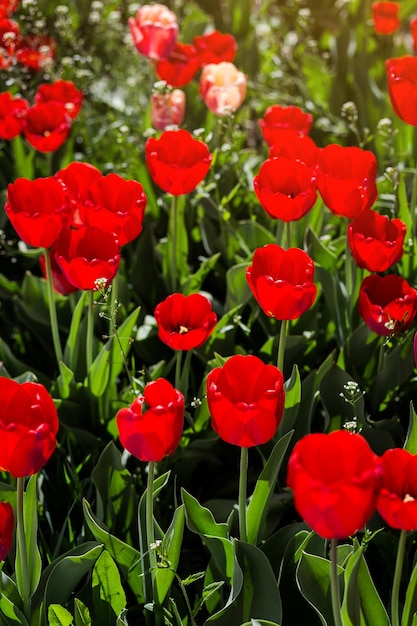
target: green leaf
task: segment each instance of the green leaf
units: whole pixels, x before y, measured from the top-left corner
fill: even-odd
[[[119,341],[115,337],[111,337],[103,346],[93,363],[88,376],[88,385],[92,394],[98,397],[102,396],[106,389],[109,383],[110,363],[112,376],[115,379],[120,373],[124,367],[124,359],[127,355],[131,344],[131,339],[141,307],[137,307],[124,321],[117,329]]]
[[[93,600],[96,618],[100,626],[113,626],[115,619],[126,606],[126,597],[122,586],[118,569],[112,558],[105,549],[100,555],[94,566],[92,577]]]
[[[222,253],[216,253],[210,257],[205,259],[201,262],[200,266],[196,272],[188,276],[182,286],[182,291],[184,295],[188,295],[200,291],[200,290],[205,279],[210,272],[215,266],[221,254]]]
[[[168,279],[168,285],[181,285],[184,279],[189,276],[188,255],[188,234],[185,223],[185,196],[172,197],[173,206],[168,209],[169,214],[168,235],[166,243],[163,249],[163,273]],[[176,271],[176,277],[172,276],[174,271]],[[175,267],[173,262],[174,254],[175,256]],[[175,244],[175,250],[172,248]],[[175,203],[176,209],[173,208]]]
[[[301,593],[316,611],[320,619],[323,626],[334,626],[331,598],[330,582],[331,578],[331,565],[330,561],[321,557],[303,552],[297,570],[297,579]],[[338,579],[342,580],[343,569],[338,565]]]
[[[334,272],[337,266],[338,258],[329,248],[325,246],[323,242],[314,231],[310,225],[307,228],[305,239],[306,239],[307,251],[314,260],[318,264],[326,270],[330,272]]]
[[[42,564],[37,541],[38,520],[37,507],[37,474],[34,474],[28,481],[24,497],[24,529],[26,540],[27,561],[30,579],[29,598],[31,598],[37,589],[41,575]],[[19,540],[19,533],[17,533],[16,552],[16,581],[19,592],[22,598],[22,590],[24,589],[23,574],[21,567],[21,557],[20,555],[22,547]]]
[[[218,626],[229,626],[233,624],[240,624],[254,616],[258,618],[280,623],[281,619],[281,600],[276,579],[270,564],[267,558],[260,549],[255,546],[236,540],[234,544],[235,552],[235,563],[233,580],[231,592],[225,607],[209,618],[204,624],[214,623]]]
[[[239,263],[229,268],[226,273],[226,282],[227,288],[225,310],[229,310],[246,303],[251,298],[251,291],[246,279],[246,271],[249,263]]]
[[[89,610],[78,598],[74,598],[74,608],[75,626],[91,626],[92,622]]]
[[[278,429],[278,436],[282,437],[290,431],[294,426],[297,420],[301,399],[301,379],[297,365],[294,365],[292,370],[291,377],[285,383],[285,399],[284,414]]]
[[[269,503],[274,490],[280,468],[293,433],[293,431],[288,433],[276,443],[258,479],[247,509],[247,527],[248,543],[256,545],[262,538],[262,533],[264,524],[268,510]]]
[[[58,604],[51,604],[48,608],[48,622],[49,626],[71,626],[73,623],[73,617],[65,608]]]
[[[162,540],[161,551],[164,559],[162,565],[157,568],[155,574],[156,591],[159,604],[163,603],[169,591],[175,576],[179,562],[185,521],[185,515],[184,506],[180,505],[175,511],[173,519]]]
[[[406,438],[404,448],[412,454],[417,454],[417,413],[416,413],[412,402],[410,402],[409,424]]]
[[[246,622],[240,626],[279,626],[281,625],[275,623],[268,620],[265,620],[253,619],[249,622]]]
[[[417,611],[417,566],[414,566],[407,588],[406,593],[405,602],[402,615],[401,622],[401,626],[415,626],[416,617]]]
[[[344,626],[374,626],[376,623],[379,626],[390,626],[390,622],[383,604],[377,592],[369,573],[367,565],[363,556],[363,547],[359,547],[348,559],[345,571],[345,591],[343,599],[341,613]]]
[[[141,553],[111,534],[93,514],[90,506],[86,500],[83,500],[83,507],[85,519],[88,527],[96,539],[103,544],[105,548],[115,560],[118,565],[139,602],[143,602],[143,584],[140,576],[142,572]]]
[[[27,621],[23,614],[17,606],[7,597],[2,593],[0,593],[0,620],[3,621],[3,617],[6,618],[5,625],[8,626],[20,625],[21,626],[29,626]]]

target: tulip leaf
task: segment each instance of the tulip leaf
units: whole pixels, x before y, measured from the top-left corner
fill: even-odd
[[[20,610],[4,593],[0,593],[0,622],[1,626],[12,626],[16,625],[23,626],[29,626],[27,621],[23,614]]]
[[[96,539],[103,544],[105,548],[115,560],[123,574],[126,578],[129,585],[139,601],[143,601],[143,585],[140,576],[142,569],[142,555],[138,551],[110,533],[94,515],[88,502],[84,499],[83,504],[84,514],[87,525]]]
[[[415,410],[412,402],[410,402],[409,424],[405,443],[404,448],[413,455],[417,454],[417,414]]]
[[[308,253],[314,260],[319,265],[329,272],[334,272],[336,269],[338,261],[338,257],[324,245],[323,241],[316,234],[311,226],[308,226],[305,237]]]
[[[162,604],[168,593],[172,583],[175,578],[180,556],[184,527],[185,519],[184,505],[180,505],[175,511],[172,522],[163,537],[161,547],[162,559],[161,566],[156,569],[155,576],[156,587],[158,602]]]
[[[281,437],[289,432],[294,426],[297,420],[301,399],[301,379],[297,365],[294,364],[290,379],[285,382],[285,404],[283,416],[278,428],[278,436]]]
[[[267,513],[270,500],[274,491],[280,468],[290,440],[294,431],[290,431],[276,443],[258,479],[252,496],[247,509],[247,531],[248,543],[256,545],[262,538],[263,528]]]
[[[194,273],[188,276],[182,286],[182,294],[187,295],[200,291],[200,290],[205,279],[210,272],[215,266],[220,256],[219,252],[210,257],[203,259],[198,270]]]
[[[282,617],[281,600],[275,575],[267,558],[260,549],[255,546],[237,540],[234,542],[235,562],[231,593],[225,606],[219,611],[207,619],[205,624],[210,624],[214,622],[217,626],[230,626],[230,624],[240,624],[256,616],[260,619],[269,620],[279,624]]]
[[[91,626],[92,622],[90,614],[88,607],[83,604],[78,598],[74,598],[74,608],[75,626]]]
[[[188,256],[188,235],[185,223],[185,200],[184,196],[177,196],[172,198],[173,205],[169,209],[169,214],[168,235],[166,243],[163,249],[163,270],[164,276],[168,278],[168,283],[171,287],[173,292],[178,291],[178,286],[182,284],[189,275]]]
[[[251,621],[250,622],[246,622],[240,626],[279,626],[281,625],[275,623],[268,620],[256,619],[251,619]]]
[[[246,279],[246,271],[249,263],[239,263],[229,268],[226,273],[226,282],[227,288],[225,309],[229,310],[246,303],[251,298],[251,291]]]
[[[38,529],[37,500],[37,474],[34,474],[28,481],[24,497],[24,530],[26,541],[26,545],[27,561],[30,578],[29,597],[30,599],[37,589],[41,575],[42,566],[40,554],[38,547],[37,536]],[[21,567],[21,557],[20,555],[22,548],[19,538],[19,533],[17,533],[16,560],[16,580],[18,589],[21,596],[23,598],[22,592],[24,587],[23,573]]]
[[[371,578],[369,572],[366,562],[363,556],[363,547],[359,547],[351,556],[347,562],[345,572],[345,591],[342,604],[341,613],[344,626],[372,626],[377,623],[380,626],[390,626],[390,622],[384,606],[378,594]]]
[[[87,292],[83,292],[78,301],[72,314],[72,319],[70,329],[64,351],[64,360],[71,371],[76,371],[79,358],[79,350],[83,343],[80,339],[80,327],[81,321],[86,304]]]
[[[102,396],[108,387],[110,371],[113,379],[117,377],[124,367],[124,360],[128,353],[134,328],[141,308],[137,307],[124,321],[117,329],[118,339],[113,336],[103,346],[93,363],[88,376],[88,385],[92,394],[97,397]]]
[[[119,572],[115,563],[107,550],[103,550],[96,562],[93,569],[92,578],[92,582],[93,600],[95,612],[95,618],[101,626],[110,626],[114,624],[115,619],[126,606],[126,597],[122,586]]]
[[[73,623],[73,618],[71,614],[64,607],[59,604],[51,604],[48,608],[48,626],[71,626]]]
[[[331,598],[330,582],[331,578],[331,565],[330,561],[321,557],[303,552],[297,570],[297,579],[300,590],[302,594],[309,604],[314,608],[318,615],[323,626],[334,626]],[[343,580],[343,568],[338,566],[338,578],[341,583]]]
[[[415,623],[417,623],[417,564],[413,569],[412,574],[408,583],[403,611],[401,621],[401,626],[415,626]]]

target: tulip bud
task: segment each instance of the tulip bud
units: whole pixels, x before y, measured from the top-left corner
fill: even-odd
[[[152,94],[151,105],[151,113],[152,125],[155,129],[164,130],[169,126],[174,125],[180,126],[183,120],[185,111],[186,96],[184,92],[178,88],[168,93],[156,93]]]
[[[246,93],[247,78],[245,74],[239,71],[233,63],[226,62],[215,64],[209,64],[203,67],[200,79],[200,93],[204,100],[207,106],[215,115],[222,116],[232,113],[241,105],[245,97]]]

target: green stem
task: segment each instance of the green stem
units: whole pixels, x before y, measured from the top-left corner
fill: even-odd
[[[410,206],[411,228],[411,235],[413,239],[416,235],[416,212],[417,206],[416,208],[417,200],[417,163],[413,179],[413,183],[411,201]]]
[[[93,352],[94,330],[94,294],[93,290],[90,290],[88,296],[87,328],[86,349],[86,358],[87,376],[92,368],[93,360]]]
[[[48,249],[44,249],[45,266],[46,274],[48,298],[48,304],[52,335],[53,342],[58,368],[63,360],[63,355],[59,336],[59,332],[55,302],[55,296],[53,287],[51,263]]]
[[[181,388],[181,368],[183,352],[182,350],[177,350],[176,353],[176,357],[175,378],[175,388],[178,390],[182,391]]]
[[[391,604],[391,618],[392,626],[399,626],[399,593],[404,557],[407,535],[407,531],[401,530],[397,552],[395,570],[392,589]]]
[[[153,492],[154,486],[155,462],[149,462],[148,467],[147,489],[146,496],[146,525],[147,545],[149,557],[151,579],[152,583],[152,593],[155,593],[154,581],[155,579],[155,572],[157,564],[157,559],[155,547],[154,525],[153,514]],[[154,601],[154,598],[145,598],[149,602]]]
[[[242,447],[241,450],[240,466],[239,485],[239,500],[238,504],[239,512],[239,526],[240,540],[246,542],[247,542],[246,510],[247,490],[247,479],[248,457],[248,448]]]
[[[284,364],[284,360],[285,348],[286,338],[287,320],[282,320],[281,323],[279,342],[278,353],[277,365],[279,369],[283,372]]]
[[[175,293],[177,289],[177,233],[178,227],[177,223],[178,219],[178,196],[173,196],[172,199],[171,215],[172,223],[172,231],[171,254],[171,288],[173,293]]]
[[[384,362],[384,340],[385,339],[381,338],[381,342],[380,344],[378,360],[377,373],[379,373],[382,371]]]
[[[19,591],[23,602],[23,612],[29,623],[30,619],[30,579],[28,563],[27,549],[24,518],[24,478],[22,477],[17,478],[17,506],[16,510],[17,524],[17,539],[19,546],[19,550],[18,555],[20,563],[20,568],[22,579],[22,587]]]
[[[343,626],[341,616],[341,609],[340,590],[338,578],[337,551],[337,539],[331,539],[331,594],[333,614],[335,626]]]

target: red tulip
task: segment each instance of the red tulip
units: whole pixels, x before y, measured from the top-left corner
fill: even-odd
[[[365,209],[349,224],[347,233],[349,245],[354,259],[359,267],[374,272],[384,272],[401,259],[403,252],[403,246],[406,233],[406,226],[400,219],[390,219],[370,209]]]
[[[36,474],[46,463],[56,448],[56,436],[59,426],[58,416],[53,400],[43,385],[31,382],[20,384],[11,379],[0,377],[0,395],[2,399],[2,407],[0,411],[0,430],[2,444],[0,448],[0,469],[9,472],[16,478]]]
[[[266,443],[274,436],[282,418],[285,398],[283,374],[276,366],[264,364],[258,357],[250,355],[235,355],[228,359],[224,366],[213,369],[207,377],[207,400],[213,428],[224,441],[242,447],[250,447]]]
[[[88,163],[78,162],[71,162],[68,166],[61,170],[54,176],[63,184],[67,191],[68,197],[72,210],[72,225],[76,228],[86,223],[85,211],[87,210],[86,205],[88,205],[88,190],[92,183],[103,176],[99,169]]]
[[[118,270],[120,262],[120,245],[114,235],[101,229],[88,226],[83,226],[78,229],[68,229],[64,231],[56,243],[54,250],[58,264],[68,281],[80,290],[97,290],[97,280],[104,278],[107,284],[111,282]]]
[[[65,107],[67,113],[72,119],[76,118],[81,108],[83,99],[83,93],[77,88],[72,81],[58,80],[50,84],[45,83],[38,86],[35,96],[35,103],[45,103],[55,101],[62,103]]]
[[[301,219],[315,204],[317,197],[315,181],[312,177],[312,168],[299,161],[289,159],[282,157],[265,160],[253,182],[256,194],[260,203],[270,217],[280,219],[287,222]]]
[[[199,91],[206,105],[215,115],[222,116],[232,113],[241,105],[246,95],[247,78],[245,74],[240,71],[231,63],[224,62],[214,64],[209,64],[204,66],[200,77],[200,86]]]
[[[150,137],[145,144],[145,154],[148,170],[154,182],[164,191],[176,196],[192,192],[205,177],[210,167],[212,158],[207,145],[203,142],[194,138],[187,130],[173,130],[164,132],[159,139]]]
[[[364,526],[375,511],[382,470],[379,459],[372,451],[364,438],[359,434],[351,434],[343,429],[329,434],[315,433],[306,436],[296,443],[288,463],[287,484],[293,490],[295,507],[302,518],[317,534],[326,539],[341,539],[354,534]]]
[[[53,177],[39,178],[32,181],[24,178],[18,178],[15,182],[8,185],[5,209],[7,215],[19,236],[27,244],[36,247],[49,248],[54,244],[63,229],[67,227],[70,217],[70,209],[63,186]]]
[[[0,0],[0,18],[2,18],[9,17],[18,7],[20,3],[20,0]]]
[[[313,119],[311,114],[305,112],[297,106],[291,106],[271,105],[266,111],[263,119],[258,120],[264,138],[268,145],[272,145],[276,142],[280,142],[280,132],[283,130],[292,130],[301,135],[305,135],[309,133],[312,125]]]
[[[45,68],[52,63],[55,54],[56,42],[50,37],[46,35],[27,35],[19,39],[16,49],[16,60],[22,65],[30,69],[37,70]]]
[[[9,140],[19,135],[22,130],[22,122],[29,106],[27,100],[17,97],[13,97],[10,92],[0,93],[0,138],[2,139]]]
[[[188,84],[196,74],[200,67],[200,60],[197,51],[194,46],[187,44],[177,42],[174,49],[166,59],[159,60],[156,65],[156,73],[159,79],[166,81],[170,85],[174,87],[182,87]]]
[[[19,41],[20,29],[19,25],[16,21],[6,18],[0,18],[0,46],[3,50],[6,55],[13,56]],[[1,6],[0,8],[0,16],[1,14]]]
[[[152,125],[155,129],[162,130],[166,130],[168,126],[175,125],[180,126],[184,118],[185,110],[186,97],[184,92],[178,89],[175,89],[168,93],[153,93],[151,99],[151,113]]]
[[[402,56],[404,57],[387,59],[385,63],[387,75],[389,97],[395,114],[402,120],[411,125],[417,126],[417,57],[409,56]]]
[[[173,454],[178,446],[182,433],[184,417],[184,398],[180,391],[176,390],[167,380],[160,378],[146,385],[142,396],[135,399],[130,407],[119,410],[116,416],[116,421],[121,443],[128,451],[141,461],[150,462],[159,462],[167,455]]]
[[[209,300],[201,294],[193,294],[186,296],[180,293],[174,293],[157,305],[154,315],[158,325],[158,337],[166,344],[174,350],[188,350],[199,347],[207,340],[216,325],[217,317],[213,311]]]
[[[175,14],[164,5],[160,4],[155,4],[151,5],[142,5],[137,12],[135,17],[129,18],[128,23],[134,44],[138,52],[154,60],[166,59],[174,49],[177,39],[179,29]]]
[[[318,167],[318,188],[325,204],[336,215],[354,218],[363,210],[371,207],[377,198],[377,189],[376,185],[377,165],[376,157],[372,152],[356,147],[344,147],[334,144],[327,146],[320,151]]]
[[[402,277],[390,274],[382,277],[375,275],[368,276],[362,282],[359,293],[358,307],[359,313],[371,330],[380,336],[389,336],[407,330],[410,326],[417,312],[417,291],[408,284]]]
[[[252,261],[252,265],[248,267],[246,274],[247,281],[256,300],[266,315],[281,320],[287,320],[296,319],[311,307],[316,297],[317,289],[313,282],[314,274],[314,263],[307,253],[297,248],[292,248],[285,250],[276,244],[269,244],[261,248],[256,249]]]
[[[71,122],[66,109],[65,105],[60,102],[52,101],[33,105],[29,108],[23,122],[23,134],[30,145],[40,152],[49,152],[56,151],[66,140],[69,134],[71,127]]]
[[[146,203],[146,197],[142,185],[134,180],[127,180],[114,173],[105,176],[95,177],[86,190],[86,196],[83,212],[83,219],[85,224],[115,234],[121,247],[133,240],[141,233]]]
[[[296,130],[281,130],[275,133],[275,140],[269,150],[269,158],[284,157],[288,159],[300,161],[311,168],[312,176],[315,175],[315,171],[318,161],[319,149],[313,140],[307,135],[300,135]]]
[[[233,62],[237,51],[237,43],[234,37],[230,34],[220,32],[216,30],[200,36],[195,36],[193,42],[200,59],[200,65],[203,66],[210,64],[217,64],[223,62]]]
[[[78,290],[73,284],[69,282],[56,260],[56,256],[54,248],[50,248],[47,252],[49,254],[51,266],[52,282],[53,287],[56,292],[62,295],[67,295]],[[39,261],[42,273],[45,279],[46,277],[46,269],[45,256],[41,254]]]
[[[417,456],[404,449],[394,448],[386,451],[382,456],[383,478],[376,505],[378,512],[387,524],[393,528],[406,531],[417,530]]]
[[[0,502],[0,561],[3,561],[6,557],[10,550],[13,542],[14,522],[14,514],[12,506],[7,502]]]
[[[399,28],[400,24],[399,14],[400,6],[398,2],[383,1],[381,2],[373,2],[371,6],[374,29],[377,34],[388,35],[392,34]]]

